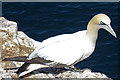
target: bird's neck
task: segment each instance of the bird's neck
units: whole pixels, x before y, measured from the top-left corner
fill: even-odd
[[[95,45],[96,43],[96,42],[98,35],[98,30],[99,30],[96,25],[88,24],[87,29],[87,36],[92,44]]]

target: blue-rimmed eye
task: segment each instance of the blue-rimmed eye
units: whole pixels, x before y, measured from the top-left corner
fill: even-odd
[[[101,20],[99,25],[107,25],[103,22]]]

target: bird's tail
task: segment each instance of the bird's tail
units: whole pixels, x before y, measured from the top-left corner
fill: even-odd
[[[41,61],[36,59],[28,60],[26,56],[18,56],[20,57],[6,58],[1,61],[12,61],[25,62],[18,70],[18,71],[15,72],[17,73],[19,77],[23,76],[33,71],[34,70],[41,68],[49,67],[50,66],[42,65],[42,63],[40,62]],[[33,62],[34,64],[32,64]],[[37,64],[35,64],[36,62]],[[38,63],[39,63],[40,64],[38,64]]]
[[[20,78],[24,77],[28,75],[29,77],[29,73],[30,73],[35,70],[42,68],[46,68],[50,66],[48,66],[40,64],[28,64],[26,63],[22,65],[16,73],[18,74],[19,78]]]
[[[6,58],[1,61],[12,61],[25,62],[16,72],[18,75],[22,72],[23,72],[27,69],[30,64],[31,63],[27,63],[24,61],[28,61],[26,56],[18,56],[20,57],[7,58]]]

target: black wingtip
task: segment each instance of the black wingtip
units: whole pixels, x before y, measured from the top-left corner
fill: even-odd
[[[6,58],[1,61],[10,61],[8,60],[10,59]]]
[[[18,75],[22,72],[24,72],[30,64],[28,63],[24,63],[15,73],[19,74]]]
[[[14,61],[23,62],[27,60],[27,57],[25,56],[18,56],[18,57],[6,58],[1,61]]]

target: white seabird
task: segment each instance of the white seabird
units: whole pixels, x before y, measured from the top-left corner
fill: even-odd
[[[26,63],[22,65],[17,72],[18,74],[26,69],[29,65],[30,64],[34,63],[37,64],[42,64],[49,67],[55,67],[57,68],[68,67],[72,66],[81,61],[85,59],[90,56],[93,52],[95,48],[96,42],[98,35],[98,30],[102,28],[103,29],[107,30],[110,33],[115,37],[116,37],[116,34],[112,28],[110,24],[111,22],[110,18],[107,15],[103,14],[97,14],[90,20],[87,26],[87,30],[79,31],[72,34],[64,34],[49,38],[41,42],[41,44],[27,57],[18,57],[6,59],[2,60],[5,61],[22,61]]]

